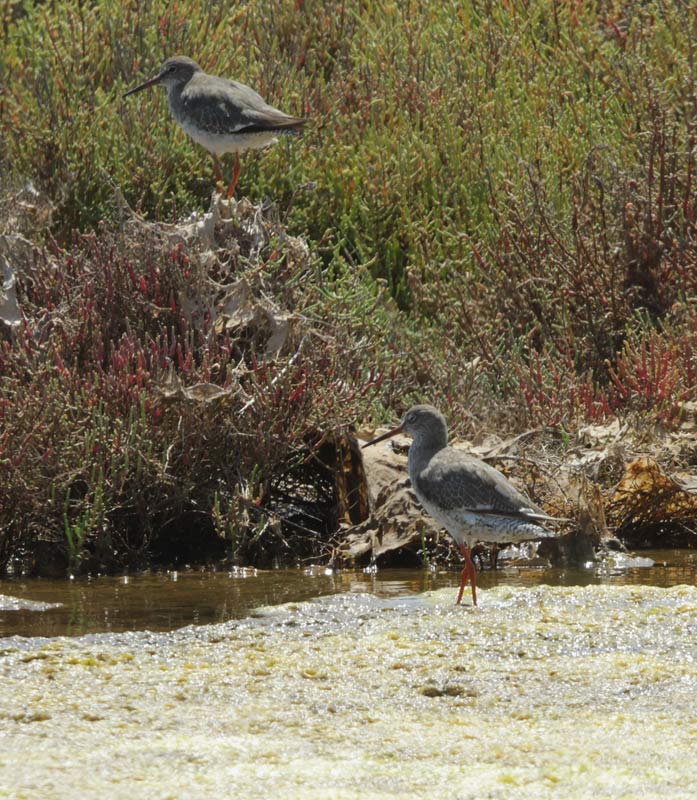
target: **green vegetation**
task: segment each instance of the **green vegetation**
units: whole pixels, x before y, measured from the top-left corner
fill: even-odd
[[[8,2],[0,5],[0,176],[5,187],[3,233],[21,232],[45,249],[17,266],[18,291],[27,322],[0,341],[0,563],[31,565],[36,541],[58,537],[67,561],[89,568],[141,563],[188,538],[181,551],[194,558],[212,542],[228,540],[241,560],[298,552],[268,520],[300,502],[298,490],[280,513],[283,477],[294,471],[325,433],[360,419],[392,417],[414,401],[429,400],[443,409],[461,434],[489,425],[504,433],[543,423],[566,428],[618,414],[632,421],[674,425],[684,401],[696,398],[697,351],[694,155],[696,103],[694,57],[697,17],[687,3],[435,2],[265,0],[233,7],[224,3]],[[186,316],[184,299],[194,272],[201,286],[211,278],[195,245],[174,249],[158,227],[147,233],[121,225],[115,191],[149,219],[172,222],[207,207],[212,186],[211,159],[169,120],[164,92],[155,90],[124,100],[120,96],[176,52],[191,55],[210,71],[241,79],[284,110],[313,118],[304,138],[244,157],[238,195],[272,200],[269,240],[257,252],[243,246],[235,268],[303,320],[303,335],[272,355],[247,329],[196,328]],[[227,398],[225,405],[166,404],[161,389],[174,375],[183,388],[206,382],[256,398],[252,413],[236,416],[247,400]],[[30,180],[54,206],[48,225],[18,221],[16,191]],[[295,259],[273,219],[309,244],[310,256]]]

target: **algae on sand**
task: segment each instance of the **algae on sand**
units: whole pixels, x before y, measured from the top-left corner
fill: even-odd
[[[556,588],[543,586],[530,589],[503,587],[483,592],[479,609],[453,606],[450,590],[390,602],[355,593],[261,611],[253,618],[206,628],[190,628],[166,635],[143,633],[48,640],[8,639],[0,657],[5,690],[0,697],[0,733],[5,743],[0,758],[0,796],[62,798],[173,796],[191,798],[228,797],[232,785],[239,797],[350,798],[436,797],[549,798],[690,797],[696,729],[693,702],[697,681],[695,638],[697,588],[610,587]]]

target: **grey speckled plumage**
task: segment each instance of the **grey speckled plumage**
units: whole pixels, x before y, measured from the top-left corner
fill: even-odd
[[[290,116],[270,105],[254,90],[239,82],[207,74],[192,60],[179,56],[164,63],[162,70],[166,74],[172,65],[183,71],[183,79],[168,85],[168,102],[174,119],[182,126],[193,125],[205,133],[220,136],[235,134],[242,136],[267,133],[273,136],[283,133],[297,134],[299,129],[308,120]],[[188,65],[188,72],[183,70]]]
[[[406,413],[401,424],[389,432],[370,441],[366,447],[403,431],[414,438],[408,454],[408,469],[411,482],[418,499],[428,513],[447,530],[459,546],[465,558],[465,562],[458,604],[467,578],[471,579],[474,604],[476,605],[475,572],[470,556],[470,551],[475,542],[510,543],[554,537],[558,534],[544,527],[543,522],[552,519],[515,488],[502,473],[484,462],[448,446],[448,432],[445,418],[437,409],[428,405],[416,405]]]
[[[173,117],[186,133],[212,154],[219,179],[221,174],[218,156],[227,153],[239,153],[248,149],[265,147],[275,142],[279,135],[297,135],[308,120],[288,115],[267,103],[256,91],[241,83],[205,73],[196,62],[185,56],[176,56],[166,60],[157,75],[125,93],[125,97],[157,84],[165,85],[169,107]],[[232,192],[239,174],[239,158],[231,184]]]
[[[447,446],[447,425],[441,413],[431,406],[415,406],[407,413],[401,426],[404,431],[413,435],[414,441],[409,451],[408,466],[411,482],[418,499],[427,511],[448,530],[458,545],[466,544],[470,549],[476,541],[495,542],[519,542],[557,536],[540,523],[551,518],[517,490],[502,473],[480,460]]]

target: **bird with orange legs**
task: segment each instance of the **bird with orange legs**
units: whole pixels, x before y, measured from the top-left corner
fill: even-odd
[[[402,432],[413,437],[408,456],[408,472],[413,489],[421,505],[439,524],[446,528],[458,546],[464,560],[457,603],[461,603],[466,585],[470,582],[473,605],[477,606],[476,569],[471,556],[472,547],[476,542],[493,543],[517,543],[559,536],[543,524],[557,519],[546,514],[515,488],[502,473],[479,459],[448,446],[448,429],[444,416],[430,405],[416,405],[409,409],[398,426],[366,443],[366,448]]]

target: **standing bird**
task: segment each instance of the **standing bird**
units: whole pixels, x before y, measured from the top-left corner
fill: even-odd
[[[475,542],[510,543],[553,537],[558,535],[542,526],[541,521],[554,520],[515,489],[502,473],[480,460],[448,446],[448,432],[445,417],[430,405],[416,405],[408,410],[399,426],[369,441],[364,448],[403,432],[413,437],[408,456],[408,473],[417,498],[426,511],[449,532],[459,547],[465,561],[456,603],[460,604],[468,578],[471,583],[473,605],[477,606],[476,589],[476,570],[471,558],[471,548]]]
[[[123,98],[156,84],[163,84],[167,90],[169,108],[174,119],[188,135],[210,152],[213,157],[217,182],[222,185],[223,175],[218,155],[235,152],[236,159],[227,193],[228,198],[233,196],[240,173],[239,153],[248,149],[262,148],[274,143],[279,135],[297,135],[308,120],[288,115],[265,102],[262,97],[249,87],[241,83],[205,73],[196,62],[186,56],[176,56],[166,60],[157,75],[125,93]]]

